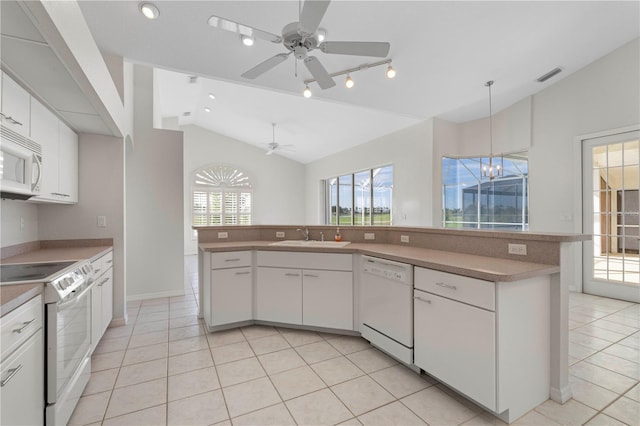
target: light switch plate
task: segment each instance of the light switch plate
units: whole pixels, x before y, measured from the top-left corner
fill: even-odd
[[[228,232],[218,232],[218,239],[224,239],[228,238]]]
[[[102,228],[106,227],[106,216],[97,216],[97,227],[101,227]]]
[[[365,232],[364,235],[364,239],[367,240],[374,240],[375,238],[375,233],[371,232],[369,233]]]

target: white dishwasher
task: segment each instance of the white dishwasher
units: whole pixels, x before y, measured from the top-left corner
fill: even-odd
[[[362,256],[362,264],[360,280],[360,308],[361,332],[362,336],[376,346],[407,364],[413,364],[413,266],[406,264],[368,256]]]

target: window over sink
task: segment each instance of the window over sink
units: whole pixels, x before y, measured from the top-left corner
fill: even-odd
[[[330,178],[325,180],[326,204],[325,223],[333,225],[392,225],[392,217],[393,173],[393,165],[384,166],[360,171]]]
[[[236,167],[227,165],[208,165],[197,170],[193,173],[192,186],[192,226],[248,225],[252,224],[252,186],[250,178],[246,172]]]

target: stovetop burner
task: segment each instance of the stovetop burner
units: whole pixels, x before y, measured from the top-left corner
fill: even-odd
[[[0,265],[0,282],[5,283],[23,281],[27,281],[42,280],[62,270],[75,263],[74,261],[68,261],[66,262],[32,263],[22,264],[8,264]]]

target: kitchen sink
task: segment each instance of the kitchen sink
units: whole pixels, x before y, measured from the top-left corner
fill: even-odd
[[[285,240],[271,243],[268,245],[277,246],[300,247],[313,247],[332,248],[336,248],[343,247],[351,243],[348,241],[342,241],[338,242],[334,241],[327,241],[305,240]]]

